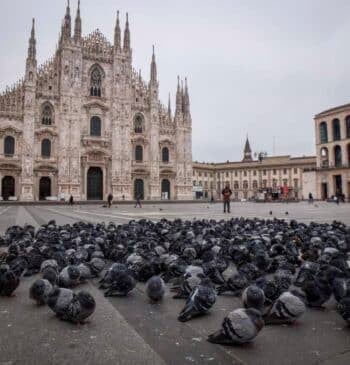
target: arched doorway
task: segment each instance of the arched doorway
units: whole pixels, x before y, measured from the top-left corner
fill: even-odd
[[[171,196],[170,193],[170,183],[168,179],[163,179],[161,183],[161,187],[162,199],[166,199],[169,200]]]
[[[144,198],[144,183],[142,179],[136,179],[134,182],[134,196],[135,200],[139,195],[142,201]]]
[[[103,200],[103,174],[101,168],[97,167],[90,167],[87,174],[87,199],[90,200]]]
[[[39,200],[44,200],[47,198],[45,197],[51,196],[51,179],[48,177],[42,177],[40,178],[39,187]]]
[[[11,176],[5,176],[2,180],[2,194],[3,200],[8,200],[10,196],[15,196],[15,179]]]

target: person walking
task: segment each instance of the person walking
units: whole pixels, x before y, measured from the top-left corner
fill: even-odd
[[[230,212],[230,200],[232,193],[231,188],[230,190],[229,185],[226,185],[224,189],[222,190],[223,202],[224,213],[226,213],[226,207],[229,214]]]
[[[112,203],[113,199],[113,196],[110,192],[107,198],[108,208],[111,208]]]
[[[141,202],[142,196],[139,192],[136,196],[136,200],[135,209],[138,205],[140,209],[141,208],[142,208]]]
[[[314,200],[312,193],[310,191],[308,198],[309,196],[309,204],[313,204]]]
[[[74,199],[72,194],[69,199],[69,205],[72,206],[73,206],[74,203]]]

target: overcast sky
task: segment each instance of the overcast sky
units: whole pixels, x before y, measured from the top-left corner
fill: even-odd
[[[248,133],[253,151],[266,151],[272,155],[274,138],[276,154],[306,155],[314,153],[314,135],[313,116],[324,109],[350,102],[349,23],[350,0],[295,0],[291,1],[271,0],[178,0],[174,1],[164,0],[81,0],[81,8],[84,36],[98,27],[112,42],[117,8],[121,11],[123,28],[125,19],[125,12],[129,12],[134,68],[142,70],[143,78],[149,79],[152,44],[155,44],[161,98],[166,104],[168,92],[172,94],[172,104],[174,108],[177,75],[188,77],[189,83],[193,124],[193,159],[201,161],[221,161],[241,159],[245,138]],[[32,16],[36,18],[36,29],[38,62],[42,63],[53,54],[66,4],[66,0],[0,0],[0,90],[23,76]],[[70,0],[74,19],[78,0]]]

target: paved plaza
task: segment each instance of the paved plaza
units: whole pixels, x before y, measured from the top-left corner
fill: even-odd
[[[335,311],[335,304],[331,300],[324,311],[309,309],[296,326],[267,326],[251,345],[240,347],[225,347],[206,342],[207,335],[218,329],[225,315],[230,311],[241,306],[240,300],[229,295],[220,296],[208,315],[185,323],[178,322],[177,316],[183,306],[183,300],[172,300],[169,290],[161,304],[150,304],[144,293],[144,285],[139,283],[136,289],[126,298],[105,298],[102,291],[97,289],[97,279],[79,287],[88,289],[96,299],[97,309],[87,325],[77,326],[57,320],[47,307],[37,307],[28,298],[29,287],[36,277],[22,279],[15,298],[0,298],[0,364],[172,364],[249,364],[260,365],[324,364],[348,364],[350,357],[350,329]],[[111,221],[122,224],[132,219],[146,218],[155,221],[164,218],[203,219],[217,219],[236,217],[248,217],[294,219],[305,221],[330,222],[335,219],[350,224],[350,205],[342,204],[338,206],[328,203],[318,203],[312,206],[305,203],[275,204],[232,203],[231,214],[223,214],[221,204],[203,204],[149,204],[140,209],[127,204],[108,209],[100,205],[50,206],[0,206],[0,233],[4,232],[8,226],[16,224],[22,225],[26,223],[39,227],[50,219],[55,219],[58,224],[73,223],[79,220],[90,222]]]

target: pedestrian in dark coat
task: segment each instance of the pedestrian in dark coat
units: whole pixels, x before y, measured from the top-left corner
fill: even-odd
[[[224,189],[222,191],[223,201],[224,207],[224,213],[226,213],[226,207],[229,214],[230,212],[230,200],[232,193],[231,188],[230,190],[229,185],[226,185]]]

